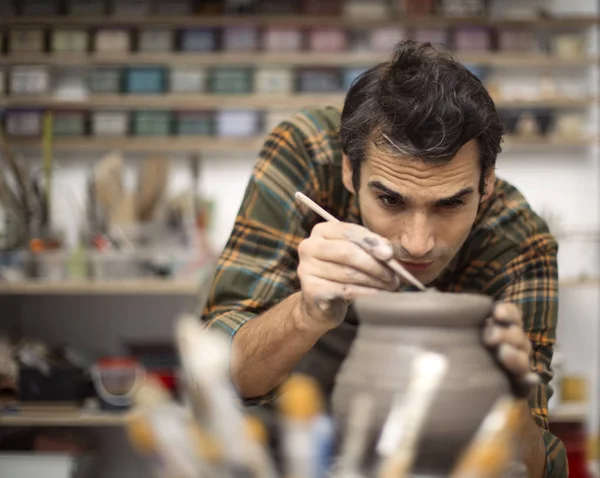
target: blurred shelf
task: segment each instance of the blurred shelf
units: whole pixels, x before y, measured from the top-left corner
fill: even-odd
[[[199,281],[192,281],[148,279],[146,280],[122,280],[93,282],[89,281],[76,281],[54,282],[34,281],[14,283],[0,282],[0,295],[193,295],[199,293],[201,287]]]
[[[589,415],[590,409],[588,403],[585,402],[581,403],[575,403],[561,404],[556,407],[556,409],[549,411],[549,421],[552,423],[575,422],[585,422],[589,420]]]
[[[206,153],[257,153],[262,147],[266,138],[266,135],[246,138],[194,137],[128,137],[112,138],[108,137],[70,138],[54,138],[52,145],[54,151],[92,152],[118,150],[125,152],[147,152],[151,151],[169,153],[201,152]],[[523,139],[507,137],[504,147],[504,151],[524,149],[548,150],[546,148],[573,148],[585,147],[599,141],[584,137]],[[11,138],[10,143],[13,147],[21,149],[36,149],[41,147],[41,141],[36,138]]]
[[[157,53],[132,52],[121,54],[57,54],[12,54],[0,56],[0,64],[44,64],[60,66],[85,66],[115,64],[131,65],[132,64],[212,66],[235,65],[257,66],[272,65],[313,66],[372,66],[382,61],[389,60],[391,53],[365,52],[344,52],[338,53],[304,52],[273,53],[267,52],[236,52],[190,53],[173,52]],[[513,52],[454,52],[455,57],[465,64],[478,64],[492,66],[520,66],[527,67],[540,66],[557,67],[584,66],[598,63],[598,58],[584,56],[567,58],[541,53]]]
[[[18,95],[8,96],[0,100],[0,107],[71,108],[112,109],[138,109],[159,108],[179,110],[225,109],[293,110],[319,105],[323,106],[328,105],[342,107],[345,95],[341,93],[255,94],[186,94],[167,93],[163,94],[101,94],[91,95],[85,100],[67,100],[55,99],[46,95]],[[596,102],[597,98],[583,97],[585,98],[560,98],[540,100],[495,100],[497,108],[585,108]]]
[[[575,277],[576,278],[568,278],[560,279],[559,283],[559,287],[570,287],[587,286],[591,286],[600,287],[600,277],[583,277],[579,278]]]
[[[0,413],[0,427],[59,427],[63,426],[74,427],[108,427],[121,426],[125,424],[128,418],[132,416],[134,412],[127,412],[121,413],[117,412],[97,411],[75,411],[71,412],[59,411],[38,411],[40,412],[26,411],[28,412],[4,413]]]
[[[389,17],[385,19],[354,18],[341,16],[322,16],[301,14],[291,15],[235,15],[212,15],[190,14],[192,15],[106,16],[19,16],[7,17],[0,22],[0,26],[29,25],[62,26],[73,25],[93,26],[136,25],[152,26],[157,25],[179,27],[215,27],[236,25],[265,26],[287,26],[310,27],[314,26],[367,27],[399,26],[418,27],[473,25],[504,27],[514,26],[551,27],[561,28],[572,27],[587,27],[600,23],[600,17],[595,15],[563,16],[544,18],[495,18],[479,16],[457,17],[429,15],[425,16],[408,16],[400,18]]]

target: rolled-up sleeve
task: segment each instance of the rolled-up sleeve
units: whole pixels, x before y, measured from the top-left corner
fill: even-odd
[[[232,337],[245,323],[268,309],[300,288],[297,277],[297,247],[306,234],[304,219],[294,199],[294,194],[298,189],[310,193],[313,187],[313,180],[307,172],[306,157],[302,154],[303,142],[301,134],[291,123],[282,123],[270,133],[263,146],[252,173],[230,236],[218,261],[209,296],[201,318],[208,327],[224,332]]]

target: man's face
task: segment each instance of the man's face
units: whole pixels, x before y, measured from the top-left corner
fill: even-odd
[[[476,140],[474,140],[465,144],[451,161],[443,165],[430,165],[421,160],[388,155],[379,150],[370,142],[367,151],[367,159],[361,165],[360,176],[359,203],[364,226],[391,241],[394,247],[396,257],[408,271],[423,283],[428,284],[437,278],[455,256],[468,236],[476,218],[480,201],[491,194],[493,187],[493,170],[486,179],[486,190],[483,199],[479,191],[480,170]],[[344,157],[344,186],[355,193],[352,183],[352,172],[348,159]]]

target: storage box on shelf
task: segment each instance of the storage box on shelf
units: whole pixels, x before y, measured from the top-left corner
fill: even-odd
[[[402,27],[379,27],[370,30],[370,37],[369,42],[370,50],[374,52],[391,53],[395,44],[403,39],[407,38],[407,33]]]
[[[178,67],[170,69],[169,89],[171,93],[200,93],[206,91],[207,81],[207,74],[206,70],[202,68],[188,67],[179,68]]]
[[[11,53],[38,53],[44,50],[45,31],[40,28],[28,27],[30,28],[11,28],[9,36],[9,49]]]
[[[266,52],[296,52],[301,50],[303,46],[303,37],[301,29],[290,27],[286,28],[282,27],[268,27],[264,29],[263,40],[263,47]]]
[[[339,70],[334,68],[302,68],[298,70],[297,85],[298,91],[304,93],[328,93],[339,92],[342,87],[341,78]]]
[[[123,74],[121,68],[109,67],[93,69],[89,72],[88,82],[88,86],[91,93],[99,94],[110,93],[112,94],[121,92],[123,89]]]
[[[133,117],[133,134],[137,136],[169,136],[171,133],[172,119],[172,115],[170,111],[162,111],[143,110],[134,112]]]
[[[93,136],[110,137],[122,137],[128,135],[129,127],[130,115],[128,111],[113,111],[99,110],[91,113],[91,132]]]
[[[142,67],[132,67],[127,70],[125,84],[125,91],[134,94],[160,94],[165,92],[167,87],[166,80],[166,72],[164,68]]]
[[[125,53],[131,51],[131,36],[129,30],[117,28],[103,28],[96,31],[95,35],[94,50],[98,53]]]
[[[92,15],[105,15],[107,12],[107,3],[103,0],[68,0],[66,3],[66,11],[68,15],[85,15],[83,16]]]
[[[214,134],[214,122],[213,113],[208,111],[179,111],[175,113],[176,120],[175,123],[175,134],[179,136],[210,136]]]
[[[169,52],[173,50],[175,45],[174,40],[174,31],[170,29],[152,28],[150,29],[143,29],[139,32],[137,48],[139,52]]]
[[[259,32],[256,27],[246,26],[234,26],[230,27],[224,27],[222,34],[222,49],[225,51],[236,51],[241,52],[258,50],[260,41]]]
[[[4,112],[4,128],[8,136],[21,137],[26,137],[39,136],[42,129],[42,110],[36,109],[21,109],[19,110],[9,110]]]
[[[258,111],[246,110],[228,110],[226,111],[221,111],[217,113],[216,128],[216,132],[218,136],[227,137],[251,137],[257,134],[260,130],[260,116]]]
[[[78,137],[86,135],[86,115],[84,111],[55,111],[53,114],[53,119],[52,123],[53,129],[53,135],[59,137]]]
[[[155,0],[153,12],[156,15],[189,15],[194,13],[194,6],[195,2],[192,0]],[[210,7],[211,0],[204,0],[198,6]],[[213,14],[220,13],[220,11],[214,10],[207,8],[204,13],[211,13]],[[213,2],[216,7],[220,7],[220,2]]]
[[[50,89],[50,73],[47,67],[41,66],[16,66],[11,68],[10,73],[10,83],[9,90],[11,94],[20,95],[35,95],[48,93]]]
[[[252,70],[248,68],[222,67],[224,68],[217,68],[212,71],[210,81],[210,91],[217,94],[238,94],[251,93],[253,89],[253,79]]]
[[[308,49],[315,52],[341,52],[347,49],[348,45],[348,40],[345,30],[341,28],[331,27],[320,27],[309,30],[308,35]]]
[[[293,92],[294,86],[294,75],[292,70],[288,68],[282,68],[271,67],[269,68],[260,68],[254,72],[254,91],[257,93],[280,93],[284,94]]]
[[[17,4],[19,13],[22,15],[58,15],[60,12],[60,4],[59,0],[20,0]]]
[[[87,52],[89,35],[87,31],[83,29],[54,29],[51,34],[51,44],[50,48],[52,53],[78,53],[82,54]]]
[[[383,20],[387,18],[390,13],[389,4],[383,0],[345,0],[343,7],[343,16],[347,18],[365,20]]]
[[[125,1],[121,1],[111,2],[111,13],[118,16],[132,16],[130,17],[149,15],[151,12],[151,0],[129,0]]]
[[[469,52],[483,52],[491,50],[492,46],[491,31],[485,27],[459,27],[454,30],[453,39],[453,45],[456,51]]]
[[[186,29],[181,32],[181,42],[180,44],[182,52],[194,52],[198,53],[207,52],[214,52],[217,48],[217,30],[213,28],[200,28],[196,29]]]

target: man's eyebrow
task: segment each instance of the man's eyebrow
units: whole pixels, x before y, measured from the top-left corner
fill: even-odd
[[[433,206],[443,206],[455,203],[455,202],[464,198],[468,196],[474,192],[474,188],[470,187],[465,187],[453,195],[448,197],[437,199],[433,202]]]
[[[406,203],[407,199],[401,194],[397,192],[390,189],[381,183],[380,181],[375,180],[368,183],[369,188],[376,189],[389,196],[401,202]]]

